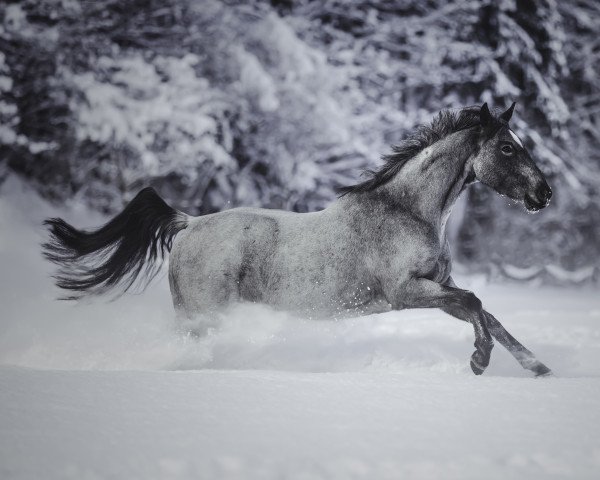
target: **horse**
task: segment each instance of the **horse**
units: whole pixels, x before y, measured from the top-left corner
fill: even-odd
[[[485,104],[440,112],[429,125],[420,126],[384,157],[382,167],[367,172],[368,177],[355,185],[340,188],[338,198],[322,211],[303,213],[241,207],[193,218],[167,205],[151,187],[145,188],[113,219],[97,230],[78,230],[59,218],[45,220],[51,238],[43,246],[45,257],[60,266],[55,278],[57,286],[70,292],[66,298],[103,294],[117,287],[122,293],[141,280],[149,283],[170,251],[169,283],[176,314],[184,318],[221,311],[226,306],[242,301],[263,303],[279,309],[307,312],[312,315],[358,315],[411,308],[436,308],[473,325],[475,341],[469,367],[478,376],[488,367],[495,338],[522,366],[538,376],[550,375],[552,371],[511,335],[472,292],[457,287],[451,275],[451,256],[445,227],[455,201],[467,187],[477,181],[522,204],[532,213],[548,206],[552,193],[545,177],[509,124],[515,104],[499,115]]]

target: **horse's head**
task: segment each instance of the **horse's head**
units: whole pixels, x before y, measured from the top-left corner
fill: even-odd
[[[512,115],[515,104],[498,117],[493,116],[485,102],[480,111],[481,132],[480,143],[480,149],[473,161],[473,167],[476,178],[499,193],[517,201],[523,201],[527,210],[533,212],[538,211],[548,205],[552,192],[543,174],[534,162],[518,137],[509,127],[508,123]]]

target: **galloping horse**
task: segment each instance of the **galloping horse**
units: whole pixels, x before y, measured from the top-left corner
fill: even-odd
[[[474,326],[476,349],[469,362],[474,373],[480,375],[488,365],[495,337],[523,366],[540,376],[552,372],[503,328],[500,322],[483,308],[475,293],[456,287],[451,276],[451,261],[445,226],[457,197],[476,180],[536,211],[548,205],[552,192],[544,177],[509,124],[515,104],[499,116],[491,113],[487,105],[441,112],[430,125],[420,127],[383,159],[386,163],[362,183],[342,188],[338,199],[322,211],[304,214],[255,208],[239,208],[193,218],[168,206],[151,187],[141,191],[118,216],[96,231],[80,231],[58,218],[46,220],[52,239],[44,245],[46,257],[61,266],[56,278],[58,286],[72,292],[70,299],[87,294],[101,294],[116,286],[125,291],[140,277],[149,281],[157,272],[160,262],[170,250],[169,282],[177,315],[190,318],[199,314],[210,314],[236,301],[260,302],[279,308],[324,315],[359,314],[409,308],[438,308]]]

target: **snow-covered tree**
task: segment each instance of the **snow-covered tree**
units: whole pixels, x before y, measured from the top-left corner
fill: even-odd
[[[170,203],[195,215],[244,204],[306,211],[321,208],[335,196],[335,187],[354,181],[362,168],[375,166],[390,146],[442,108],[456,108],[486,101],[501,108],[515,100],[518,105],[513,126],[549,177],[555,193],[551,208],[531,218],[482,187],[471,189],[456,220],[457,257],[468,266],[514,277],[583,280],[599,275],[600,251],[599,71],[597,29],[600,8],[594,0],[560,2],[552,0],[454,1],[326,1],[110,0],[89,3],[77,0],[25,0],[0,5],[0,179],[15,173],[28,178],[46,196],[56,201],[81,200],[107,212],[117,211],[142,185],[153,184]]]

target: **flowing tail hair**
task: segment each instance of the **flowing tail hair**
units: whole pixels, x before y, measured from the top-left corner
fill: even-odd
[[[188,226],[188,216],[172,208],[163,201],[153,188],[147,187],[140,191],[122,212],[99,229],[90,231],[78,230],[59,218],[47,219],[44,223],[50,231],[50,240],[42,245],[43,253],[46,258],[59,266],[58,272],[54,276],[57,286],[70,292],[64,299],[77,299],[87,295],[101,295],[118,286],[124,294],[140,277],[143,289],[156,276],[165,257],[170,250],[175,235]]]

